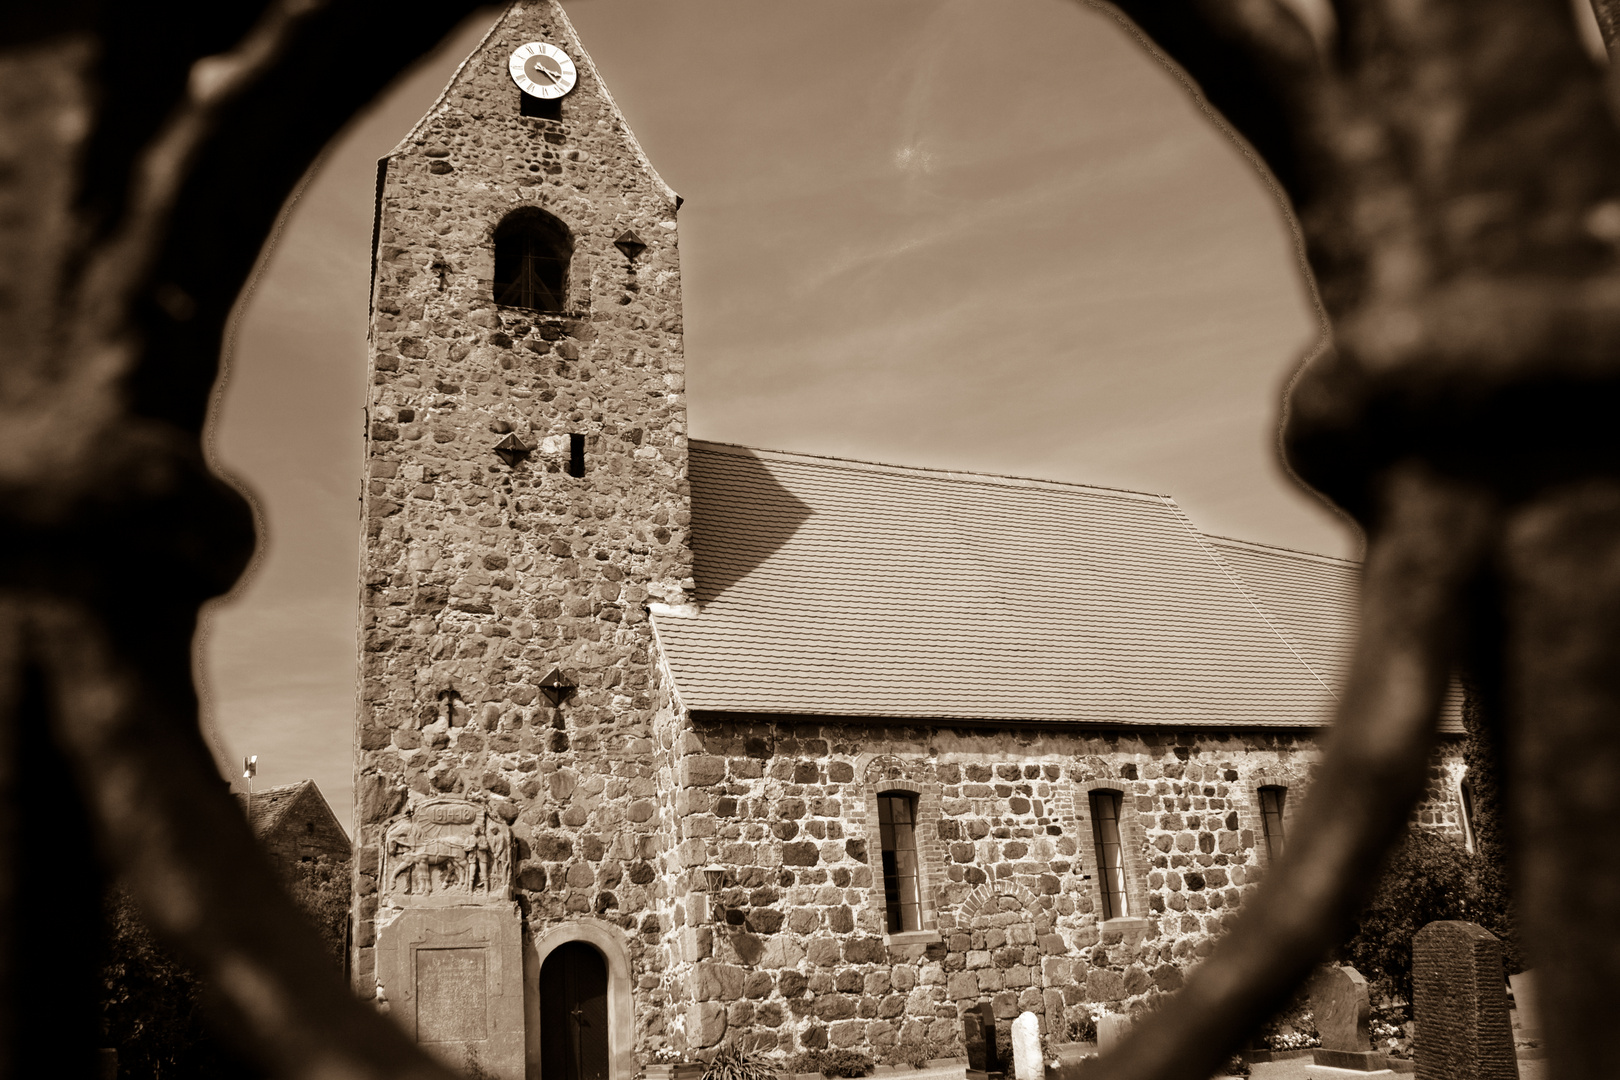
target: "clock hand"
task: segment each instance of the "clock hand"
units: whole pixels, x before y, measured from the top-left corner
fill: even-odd
[[[533,67],[533,71],[545,75],[551,82],[554,85],[560,82],[560,72],[555,74],[540,64],[536,63]]]

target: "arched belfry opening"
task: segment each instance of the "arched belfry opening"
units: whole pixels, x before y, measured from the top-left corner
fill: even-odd
[[[495,229],[493,297],[497,304],[549,312],[566,311],[569,268],[573,250],[573,239],[567,227],[554,216],[538,208],[524,207],[510,212]]]
[[[602,953],[588,942],[576,940],[559,944],[545,959],[540,969],[541,1080],[612,1080],[610,1033],[608,964]]]

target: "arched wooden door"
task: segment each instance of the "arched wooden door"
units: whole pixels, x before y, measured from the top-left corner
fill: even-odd
[[[574,941],[561,944],[548,955],[542,966],[539,979],[541,1038],[542,1080],[609,1080],[608,977],[606,961],[598,950],[585,942]]]

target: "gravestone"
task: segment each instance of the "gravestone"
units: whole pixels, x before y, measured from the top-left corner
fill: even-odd
[[[1507,977],[1512,990],[1518,1021],[1518,1038],[1538,1041],[1541,1037],[1541,1030],[1536,993],[1535,976],[1531,969]]]
[[[1415,935],[1413,946],[1414,1016],[1417,1024],[1417,1080],[1517,1080],[1518,1072],[1504,987],[1504,971],[1499,941],[1490,932],[1472,922],[1442,921],[1428,924]]]
[[[387,826],[380,855],[381,883],[376,936],[376,1000],[387,1003],[390,1017],[451,1067],[466,1068],[473,1062],[495,1080],[523,1080],[525,1073],[521,927],[511,891],[511,831],[481,803],[453,797],[419,801]]]
[[[996,1025],[993,1003],[987,1000],[965,1012],[963,1016],[964,1042],[968,1058],[969,1075],[977,1074],[977,1080],[981,1080],[992,1074],[1001,1075],[1004,1067],[1000,1060],[996,1040]]]
[[[1369,1031],[1370,999],[1366,980],[1355,968],[1346,966],[1329,966],[1319,970],[1308,985],[1311,1007],[1321,1044],[1312,1051],[1315,1065],[1366,1073],[1386,1071],[1387,1061],[1384,1055],[1372,1051]]]
[[[1033,1012],[1026,1011],[1013,1021],[1011,1029],[1011,1039],[1016,1080],[1044,1080],[1045,1066],[1042,1052],[1038,1018]]]

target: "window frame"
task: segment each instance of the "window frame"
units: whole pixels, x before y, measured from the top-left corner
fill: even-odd
[[[1073,799],[1072,810],[1076,819],[1076,839],[1083,843],[1089,840],[1089,850],[1080,861],[1091,870],[1087,875],[1095,884],[1096,911],[1100,927],[1134,933],[1149,926],[1150,901],[1147,886],[1146,863],[1146,832],[1130,782],[1115,779],[1085,781],[1077,785],[1076,792],[1086,797]],[[1105,792],[1117,798],[1117,820],[1119,840],[1119,872],[1124,894],[1124,913],[1109,913],[1102,894],[1105,884],[1103,867],[1098,863],[1097,830],[1093,794]]]
[[[1095,860],[1102,920],[1106,921],[1132,916],[1124,854],[1125,841],[1122,825],[1124,795],[1116,789],[1098,788],[1088,792],[1087,799],[1092,829],[1093,853]]]
[[[924,930],[923,876],[921,854],[917,839],[919,797],[917,793],[903,789],[886,789],[876,793],[880,871],[884,900],[885,933],[889,935],[915,933]],[[894,809],[903,806],[907,820],[895,820]],[[904,864],[908,861],[901,856],[909,856],[909,868]],[[906,895],[909,881],[909,903]]]
[[[857,920],[869,932],[880,935],[886,947],[909,949],[942,941],[939,891],[948,880],[946,843],[940,837],[942,787],[932,763],[892,755],[863,752],[854,756],[850,825],[863,840],[863,850],[858,860],[871,871],[868,897]],[[878,793],[910,795],[915,798],[914,816],[918,859],[918,882],[921,928],[914,931],[888,932],[886,898],[883,891]]]
[[[566,316],[572,308],[573,278],[577,253],[574,234],[563,221],[544,209],[532,206],[521,206],[508,211],[492,229],[489,295],[498,307],[532,312],[542,317]],[[520,301],[539,300],[539,296],[526,294],[513,299],[510,292],[520,286],[525,271],[542,287],[553,294],[554,308]],[[520,265],[511,281],[501,281],[503,262],[510,268],[510,258],[525,264],[548,260],[555,265],[555,272],[543,276],[531,265]],[[552,253],[544,259],[533,252],[536,245],[549,245]],[[521,244],[523,249],[514,255],[507,245]]]
[[[1281,857],[1287,846],[1287,785],[1278,783],[1265,783],[1256,788],[1256,802],[1260,817],[1261,831],[1268,861],[1273,861]],[[1276,800],[1275,808],[1268,807],[1268,795]]]
[[[1459,811],[1459,822],[1462,828],[1465,851],[1471,855],[1477,853],[1478,842],[1474,824],[1475,814],[1475,795],[1466,767],[1457,781]]]

